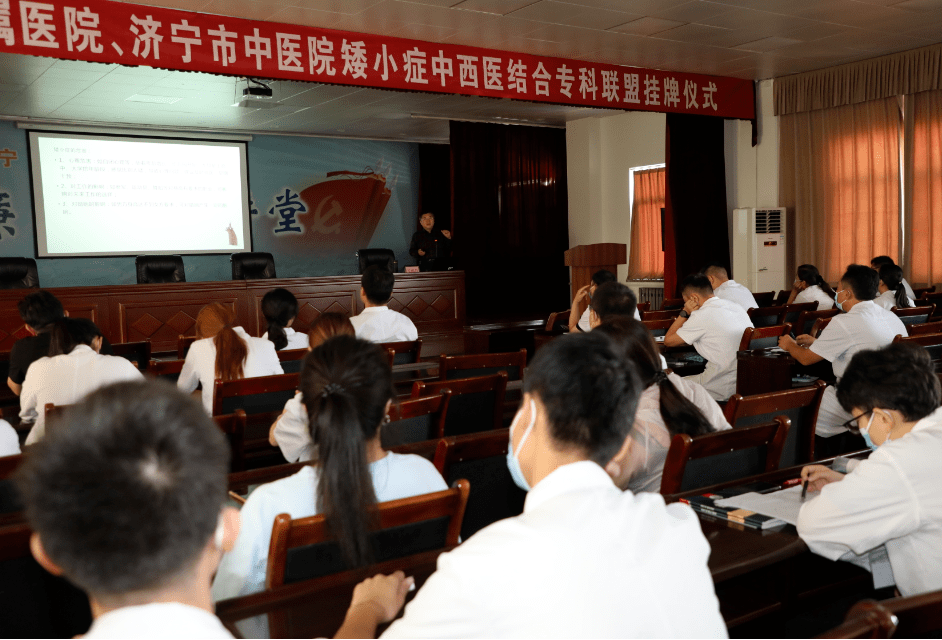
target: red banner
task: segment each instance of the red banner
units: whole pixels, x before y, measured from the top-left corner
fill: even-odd
[[[755,117],[752,81],[740,79],[621,66],[374,35],[267,22],[100,0],[83,0],[73,3],[0,0],[0,52],[247,77],[308,81],[333,84],[493,97],[594,107],[648,111],[690,113],[748,119]]]

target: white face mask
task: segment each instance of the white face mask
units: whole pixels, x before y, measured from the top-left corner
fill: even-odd
[[[536,418],[536,408],[534,400],[530,399],[530,404],[531,418],[528,426],[519,444],[515,451],[513,445],[513,432],[518,419],[522,413],[518,414],[510,428],[509,443],[507,454],[507,465],[511,475],[516,485],[523,490],[528,492],[531,488],[522,472],[518,456],[524,444],[535,424]]]

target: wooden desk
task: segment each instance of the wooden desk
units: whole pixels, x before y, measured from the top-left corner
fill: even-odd
[[[792,389],[792,377],[793,367],[799,363],[785,351],[766,349],[755,350],[739,351],[737,355],[737,380],[736,393],[743,395],[752,395],[788,389]]]
[[[528,359],[532,356],[534,349],[534,336],[537,331],[544,328],[546,324],[546,319],[532,319],[467,326],[464,331],[464,344],[466,353],[473,354],[499,353],[517,351],[524,348],[528,351]]]

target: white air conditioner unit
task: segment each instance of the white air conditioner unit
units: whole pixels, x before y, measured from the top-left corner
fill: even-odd
[[[786,208],[750,209],[735,209],[733,213],[733,246],[732,277],[738,282],[754,292],[777,291],[788,288],[790,281],[789,274],[785,273],[786,265]]]

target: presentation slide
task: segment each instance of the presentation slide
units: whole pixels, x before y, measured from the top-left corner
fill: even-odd
[[[54,257],[159,254],[200,254],[251,251],[246,154],[245,143],[58,133],[29,132],[38,257]]]

